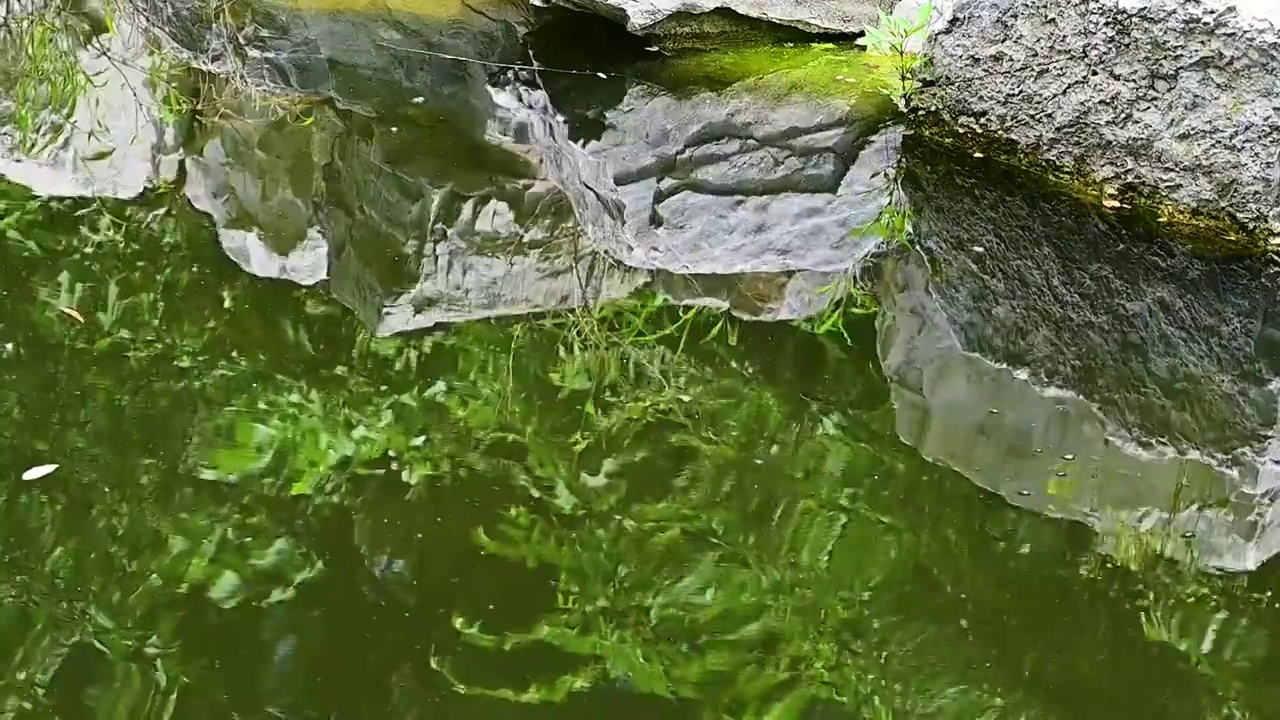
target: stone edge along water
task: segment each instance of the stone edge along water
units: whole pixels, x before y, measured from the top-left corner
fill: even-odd
[[[1052,163],[1078,168],[1095,181],[1153,193],[1189,210],[1231,216],[1275,241],[1280,235],[1280,3],[1270,0],[956,0],[946,23],[939,23],[925,47],[936,84],[924,92],[921,104],[958,128],[999,136]]]
[[[531,0],[534,5],[545,7],[555,5],[594,13],[622,22],[631,32],[644,32],[677,14],[699,14],[717,10],[729,10],[747,17],[821,33],[860,34],[867,24],[874,23],[880,10],[893,8],[894,0]]]

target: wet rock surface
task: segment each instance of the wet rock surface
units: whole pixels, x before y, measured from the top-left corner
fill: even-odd
[[[718,10],[730,10],[747,17],[818,32],[861,33],[867,23],[874,23],[878,10],[891,8],[893,3],[880,0],[549,0],[563,6],[598,13],[624,23],[631,31],[646,31],[677,14],[698,14]]]
[[[1250,0],[1101,0],[1086,3],[1057,0],[960,0],[948,25],[931,37],[928,50],[938,82],[925,101],[959,123],[1010,138],[1036,154],[1068,165],[1078,161],[1103,181],[1133,184],[1197,209],[1229,212],[1245,222],[1280,233],[1280,197],[1277,193],[1280,151],[1280,12],[1275,4]]]
[[[894,383],[900,435],[929,457],[952,466],[1019,505],[1088,522],[1104,530],[1137,527],[1166,531],[1179,552],[1188,544],[1205,564],[1236,570],[1252,569],[1280,549],[1280,528],[1269,504],[1278,480],[1268,445],[1275,444],[1277,399],[1271,347],[1276,299],[1274,270],[1265,260],[1197,258],[1160,236],[1159,226],[1119,222],[1114,215],[1068,196],[1032,192],[1034,186],[993,166],[951,155],[923,140],[907,145],[904,183],[922,253],[888,265],[884,278],[881,354],[886,373]]]
[[[847,105],[819,100],[782,100],[757,95],[707,92],[681,97],[648,86],[635,86],[618,106],[605,113],[603,136],[585,146],[588,153],[606,162],[626,207],[626,227],[634,249],[621,259],[626,265],[658,272],[662,289],[681,301],[724,306],[751,317],[778,319],[805,317],[821,310],[830,298],[821,289],[858,268],[879,245],[878,234],[850,232],[872,223],[886,205],[900,138],[896,128],[876,134],[874,119]]]

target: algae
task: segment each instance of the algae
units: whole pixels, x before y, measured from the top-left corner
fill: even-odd
[[[718,51],[676,54],[649,64],[642,76],[646,79],[676,92],[723,91],[740,91],[777,98],[793,97],[828,98],[876,109],[890,107],[890,101],[882,90],[896,80],[896,68],[893,59],[867,53],[851,43],[788,43],[734,47]]]
[[[1097,179],[1083,163],[1068,165],[1053,162],[1036,155],[1013,141],[993,134],[961,128],[936,112],[919,111],[908,118],[909,130],[923,137],[940,152],[950,154],[955,162],[981,163],[991,167],[992,171],[1019,172],[1050,190],[1066,193],[1115,215],[1127,223],[1161,227],[1162,233],[1194,254],[1211,257],[1254,256],[1275,252],[1277,248],[1265,231],[1251,227],[1225,213],[1187,207],[1136,186],[1107,184]]]

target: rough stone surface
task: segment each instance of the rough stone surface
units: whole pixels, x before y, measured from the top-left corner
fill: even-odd
[[[1189,548],[1202,563],[1229,570],[1250,570],[1280,550],[1280,517],[1271,504],[1280,489],[1280,429],[1277,425],[1280,318],[1274,268],[1262,259],[1213,260],[1191,256],[1153,227],[1123,224],[1111,214],[1072,198],[1049,194],[985,161],[953,155],[915,140],[904,148],[908,169],[901,180],[913,209],[917,243],[936,273],[917,254],[889,266],[884,277],[881,359],[895,389],[900,435],[928,457],[951,466],[1018,505],[1089,522],[1115,540],[1123,527],[1173,539],[1164,550],[1178,555]]]
[[[1066,163],[1080,162],[1103,181],[1133,184],[1194,208],[1229,212],[1251,225],[1280,230],[1280,5],[1260,0],[957,0],[950,22],[931,37],[928,50],[938,83],[923,99],[962,124],[1002,135],[1049,159]]]
[[[604,135],[586,146],[587,152],[608,164],[626,207],[626,229],[634,249],[620,260],[629,265],[684,277],[664,284],[672,293],[691,298],[690,290],[726,299],[724,292],[713,292],[719,277],[740,276],[734,288],[752,287],[758,300],[752,317],[790,318],[810,315],[827,300],[812,290],[829,284],[839,275],[853,271],[878,247],[879,235],[850,233],[874,221],[889,200],[890,172],[898,156],[899,132],[893,129],[868,138],[874,127],[847,105],[816,100],[785,101],[750,95],[704,93],[690,97],[678,97],[637,85],[618,107],[606,112]],[[733,309],[745,309],[750,303],[729,303]]]
[[[873,24],[880,9],[892,8],[892,0],[535,0],[535,4],[555,4],[597,13],[613,18],[625,24],[631,31],[642,32],[679,13],[702,13],[724,9],[749,17],[813,31],[849,34],[861,33],[867,24]]]

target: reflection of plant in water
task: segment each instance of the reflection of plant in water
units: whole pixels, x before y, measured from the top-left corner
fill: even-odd
[[[523,486],[544,505],[514,506],[501,524],[479,531],[478,540],[489,553],[558,570],[560,609],[530,631],[490,634],[463,617],[457,620],[465,639],[489,649],[548,644],[583,659],[582,669],[526,690],[474,688],[457,679],[459,689],[529,702],[548,702],[601,683],[622,682],[638,690],[666,697],[715,699],[711,707],[735,717],[790,717],[818,698],[836,699],[868,717],[981,717],[995,702],[978,691],[930,672],[929,650],[915,642],[921,631],[894,617],[885,590],[910,544],[839,479],[848,473],[867,478],[886,462],[855,439],[860,422],[838,413],[800,417],[771,393],[751,390],[753,371],[747,367],[717,373],[695,355],[719,351],[687,339],[715,334],[726,319],[679,314],[662,324],[653,305],[644,303],[586,318],[580,314],[538,324],[506,356],[525,366],[538,346],[556,358],[544,377],[560,402],[582,410],[556,422],[537,396],[513,397],[510,389],[469,383],[447,392],[464,418],[482,409],[493,430],[520,435],[529,457],[513,468]],[[550,421],[569,433],[569,447],[559,446],[545,429]],[[742,485],[746,467],[752,477],[776,477],[771,484]],[[455,679],[468,673],[441,659],[438,666]]]
[[[440,652],[436,664],[463,690],[534,703],[609,684],[705,703],[709,717],[790,719],[823,699],[848,707],[851,717],[1036,717],[980,668],[978,642],[952,619],[932,621],[918,598],[937,587],[978,593],[989,580],[970,554],[991,542],[943,482],[910,483],[928,470],[892,440],[892,409],[854,399],[872,374],[837,374],[812,397],[771,386],[767,369],[784,348],[772,338],[762,359],[730,343],[759,330],[706,310],[679,310],[651,297],[589,311],[516,322],[478,322],[419,338],[370,338],[309,294],[266,296],[288,305],[279,315],[244,312],[253,283],[213,283],[198,274],[217,246],[206,233],[181,225],[176,204],[134,209],[62,202],[52,206],[17,194],[0,205],[1,251],[9,269],[3,329],[27,369],[0,385],[0,405],[20,430],[7,451],[66,461],[67,476],[97,477],[66,498],[52,481],[44,495],[9,488],[5,526],[35,553],[6,557],[4,592],[14,597],[57,599],[57,619],[25,641],[23,667],[56,666],[64,633],[89,636],[122,657],[139,649],[173,679],[200,675],[171,644],[173,629],[149,622],[184,593],[203,593],[219,604],[277,603],[321,572],[319,561],[277,512],[352,503],[377,483],[405,488],[406,504],[448,485],[501,489],[507,511],[480,524],[474,539],[486,552],[553,573],[560,601],[529,626],[502,627],[460,614],[456,624],[468,648]],[[1143,631],[1185,654],[1230,704],[1244,673],[1256,665],[1256,625],[1204,580],[1150,579]],[[534,647],[554,648],[578,663],[531,686],[480,687],[476,656]],[[49,526],[85,545],[46,546]],[[75,325],[57,309],[72,301],[88,322]],[[90,506],[86,516],[67,517],[74,498]],[[907,513],[910,504],[939,506],[935,515]],[[112,577],[110,586],[94,587],[85,578]],[[165,428],[149,438],[128,430]]]
[[[1138,591],[1132,600],[1144,636],[1150,641],[1171,647],[1184,657],[1188,666],[1207,679],[1217,698],[1208,717],[1236,720],[1254,717],[1246,707],[1249,678],[1260,669],[1269,642],[1266,629],[1257,625],[1258,610],[1269,603],[1269,597],[1251,592],[1244,578],[1203,573],[1191,541],[1167,529],[1163,531],[1141,530],[1122,523],[1101,540],[1104,550],[1090,556],[1081,570],[1084,575],[1100,579],[1126,574],[1140,578]],[[1169,550],[1169,543],[1180,543],[1185,546],[1177,552]]]
[[[879,306],[874,295],[867,290],[854,272],[840,274],[836,280],[820,289],[820,294],[828,299],[828,303],[821,314],[801,321],[798,325],[808,331],[818,335],[834,335],[848,343],[854,342],[845,323],[850,319],[862,315],[878,312]]]
[[[89,80],[77,57],[79,42],[71,17],[62,11],[59,3],[47,3],[38,11],[6,13],[0,25],[0,86],[10,106],[4,116],[5,124],[11,126],[24,153],[36,153],[58,142],[73,114],[80,95],[88,85]]]

